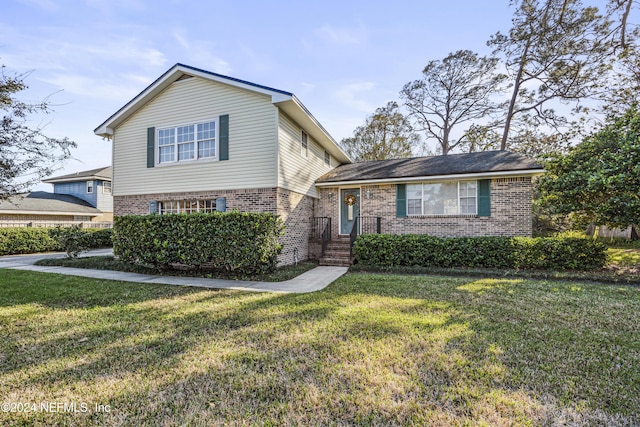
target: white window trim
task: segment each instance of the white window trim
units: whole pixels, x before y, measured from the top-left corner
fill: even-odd
[[[172,200],[158,201],[156,211],[159,215],[176,214],[186,213],[188,214],[194,212],[191,207],[192,204],[196,203],[196,208],[195,212],[211,213],[216,211],[217,199],[190,200],[182,199],[180,200]],[[167,208],[163,205],[166,203],[176,203],[176,212],[168,212],[170,213],[162,212]],[[205,206],[208,201],[211,206],[207,207]]]
[[[86,182],[86,193],[89,194],[93,194],[94,192],[95,182],[91,180]]]
[[[154,157],[154,165],[160,167],[199,162],[219,161],[219,120],[217,117],[211,119],[201,120],[194,122],[179,124],[168,126],[158,127],[155,132]],[[197,126],[200,124],[208,123],[211,122],[215,122],[215,151],[216,155],[212,157],[206,157],[198,158],[198,151]],[[183,127],[194,125],[194,158],[192,159],[178,160],[178,147],[179,143],[177,141],[178,135],[177,128]],[[173,145],[174,149],[174,160],[172,161],[160,162],[160,155],[159,134],[161,130],[175,129],[174,136],[174,141]]]
[[[457,187],[457,206],[458,212],[454,214],[448,214],[444,213],[440,214],[427,214],[423,213],[417,214],[409,214],[409,198],[408,193],[406,199],[406,215],[412,217],[445,217],[474,216],[478,216],[478,202],[477,189],[479,184],[477,180],[458,180],[456,181],[421,182],[414,182],[407,185],[422,185],[420,186],[450,182],[455,182]],[[461,213],[460,210],[461,209],[460,184],[466,182],[475,182],[476,184],[475,209],[475,213]],[[420,206],[422,213],[424,210],[424,189],[422,189]]]
[[[330,166],[331,166],[331,157],[330,153],[326,150],[324,150],[324,156],[323,160],[325,165]]]
[[[103,194],[112,194],[112,183],[109,181],[103,181],[102,190]],[[109,188],[109,191],[107,193],[106,189],[107,187]],[[109,186],[105,185],[108,184],[108,185]]]
[[[300,137],[300,144],[301,154],[304,158],[308,158],[309,148],[309,137],[308,133],[303,130],[301,130]],[[306,148],[305,146],[306,143]]]

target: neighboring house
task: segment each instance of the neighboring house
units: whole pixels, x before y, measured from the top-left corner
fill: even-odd
[[[0,227],[41,226],[51,226],[74,223],[89,222],[103,213],[85,201],[73,196],[62,194],[56,194],[39,191],[14,196],[0,202]]]
[[[41,182],[53,184],[55,194],[68,195],[74,196],[85,201],[90,205],[99,210],[101,214],[92,218],[92,221],[98,221],[109,222],[113,221],[112,171],[112,167],[110,166],[65,175],[46,179]]]
[[[440,235],[531,235],[531,177],[542,172],[540,165],[507,151],[350,164],[350,158],[296,97],[291,93],[177,64],[94,130],[95,134],[112,139],[114,215],[221,211],[232,209],[273,213],[282,217],[286,227],[282,242],[284,246],[278,262],[288,264],[313,256],[309,240],[320,235],[330,218],[334,237],[352,232],[425,233]]]
[[[75,224],[93,222],[95,226],[113,221],[113,202],[111,192],[111,166],[47,179],[42,182],[54,184],[54,193],[40,191],[16,195],[6,200],[0,201],[0,226],[8,227],[15,226],[49,226]]]

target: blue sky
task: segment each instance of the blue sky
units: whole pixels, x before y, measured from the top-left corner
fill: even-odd
[[[56,175],[109,165],[111,161],[111,144],[92,134],[95,128],[170,67],[178,62],[295,93],[338,142],[349,135],[378,107],[398,98],[398,93],[404,84],[419,77],[428,60],[442,59],[450,52],[466,48],[484,54],[490,53],[485,41],[498,30],[508,30],[512,13],[508,0],[436,0],[383,2],[350,0],[313,2],[250,1],[110,0],[59,1],[55,0],[4,0],[0,20],[0,62],[11,72],[31,72],[26,81],[30,88],[19,95],[22,100],[37,101],[49,96],[56,112],[46,117],[33,117],[33,124],[46,124],[45,134],[56,137],[68,136],[79,144],[73,159],[66,162]],[[50,186],[42,184],[37,189],[50,190]]]

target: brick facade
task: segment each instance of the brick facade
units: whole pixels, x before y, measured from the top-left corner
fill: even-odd
[[[308,243],[310,232],[310,220],[313,215],[314,198],[280,188],[260,188],[256,189],[247,189],[193,192],[162,193],[125,196],[114,196],[114,215],[119,216],[131,214],[149,214],[149,202],[156,201],[189,200],[198,200],[215,199],[219,197],[225,197],[227,210],[235,209],[245,212],[267,212],[278,216],[283,220],[285,228],[285,234],[279,239],[284,248],[278,259],[279,265],[286,265],[305,260],[309,258]]]
[[[532,236],[532,184],[529,177],[491,179],[491,215],[487,217],[461,215],[457,216],[409,216],[402,218],[396,218],[396,184],[364,185],[360,187],[360,216],[381,217],[381,232],[391,234],[426,234],[443,237],[502,235],[507,236]],[[339,223],[338,208],[340,201],[338,187],[319,188],[320,199],[316,202],[315,216],[332,217],[332,235],[337,236]]]

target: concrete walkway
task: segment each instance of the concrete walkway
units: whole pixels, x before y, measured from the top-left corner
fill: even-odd
[[[101,279],[125,281],[132,282],[161,284],[219,289],[229,289],[246,291],[292,293],[305,293],[320,290],[324,288],[347,272],[348,267],[331,267],[325,266],[317,267],[290,280],[279,282],[240,281],[230,280],[152,275],[106,270],[97,270],[51,266],[39,266],[33,265],[37,260],[45,258],[63,258],[65,253],[47,253],[45,254],[38,254],[7,256],[0,257],[0,268],[6,268],[77,276]],[[97,256],[112,255],[112,249],[101,249],[89,251],[80,256]]]

